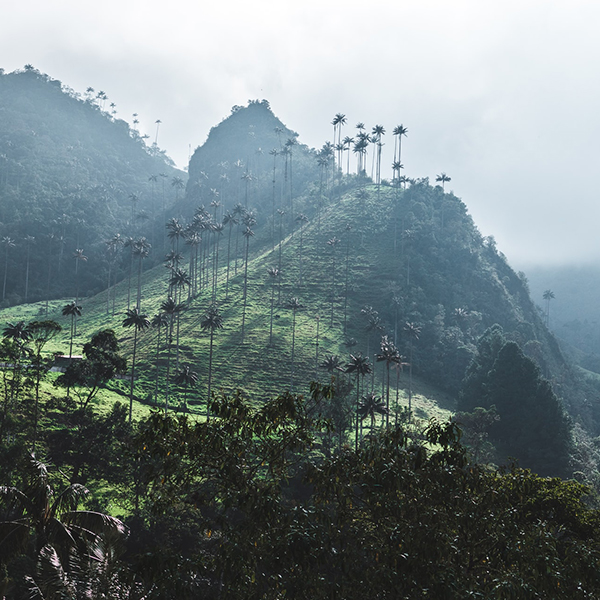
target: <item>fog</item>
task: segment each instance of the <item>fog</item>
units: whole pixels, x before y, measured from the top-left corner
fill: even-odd
[[[596,233],[600,212],[594,177],[600,157],[598,143],[600,87],[595,71],[600,55],[600,42],[595,31],[600,9],[596,2],[507,1],[499,2],[461,1],[349,2],[309,0],[301,3],[261,0],[251,3],[226,0],[212,6],[175,0],[169,3],[107,0],[101,3],[31,0],[4,6],[0,23],[0,67],[10,72],[28,63],[82,93],[89,86],[104,91],[117,106],[117,116],[131,122],[133,113],[139,113],[140,127],[154,139],[156,119],[162,120],[158,143],[183,168],[191,150],[205,141],[209,129],[229,113],[231,106],[253,99],[268,99],[275,113],[310,146],[319,147],[332,137],[331,121],[336,112],[344,113],[349,121],[342,135],[354,135],[354,125],[361,120],[369,129],[377,123],[386,127],[384,162],[391,166],[393,151],[392,129],[400,123],[409,128],[402,155],[405,176],[431,178],[444,171],[453,179],[447,187],[464,200],[483,234],[495,236],[498,246],[518,269],[537,264],[590,263],[600,256]]]

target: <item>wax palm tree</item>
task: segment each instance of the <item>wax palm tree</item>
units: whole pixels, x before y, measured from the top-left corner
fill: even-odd
[[[207,392],[207,420],[211,419],[210,418],[211,387],[212,377],[213,344],[215,330],[216,331],[223,328],[223,319],[218,309],[215,305],[211,305],[205,314],[201,324],[202,331],[210,331],[209,370]]]
[[[245,325],[246,310],[247,302],[247,276],[248,264],[249,242],[250,238],[254,236],[254,232],[247,226],[243,234],[246,239],[245,263],[244,272],[244,278],[243,301],[243,318],[242,323],[241,338],[242,342],[244,341]]]
[[[231,238],[233,226],[238,224],[238,220],[235,215],[231,212],[227,211],[223,219],[223,226],[229,226],[228,240],[227,255],[227,261],[226,284],[226,298],[228,298],[229,275],[230,271],[230,260]]]
[[[110,303],[111,277],[113,268],[115,264],[118,253],[124,242],[120,234],[116,233],[111,239],[105,241],[105,244],[108,256],[108,272],[107,295],[107,304],[106,313],[109,314],[110,310]],[[113,296],[113,315],[114,313],[114,304],[115,300],[114,298],[115,294]]]
[[[403,164],[399,161],[394,161],[392,164],[392,169],[394,176],[394,180],[395,178],[398,182],[400,179],[400,173],[403,168],[404,168]]]
[[[4,246],[5,252],[5,264],[4,273],[3,294],[2,299],[4,300],[6,296],[6,288],[8,268],[8,258],[9,250],[15,247],[16,245],[14,240],[8,236],[4,236],[1,241],[2,246]]]
[[[21,320],[17,322],[8,322],[3,331],[3,337],[11,340],[15,342],[21,346],[29,340],[31,336],[29,331],[25,322]]]
[[[370,137],[366,134],[357,137],[359,138],[354,142],[353,151],[357,156],[357,174],[365,176],[366,174],[367,157],[368,145],[371,142]]]
[[[347,311],[348,299],[349,267],[350,240],[350,232],[352,228],[350,224],[347,224],[345,228],[346,236],[346,249],[345,272],[344,297],[344,334],[347,329]]]
[[[45,315],[48,316],[49,309],[50,289],[52,269],[52,254],[53,246],[56,241],[56,236],[52,233],[47,235],[48,245],[47,251],[48,263],[47,283],[46,290]]]
[[[348,154],[347,159],[347,175],[349,175],[350,163],[350,152],[352,148],[352,145],[355,139],[349,136],[346,136],[342,141],[344,152],[345,150]]]
[[[271,230],[272,248],[274,251],[275,243],[275,215],[276,193],[276,168],[277,156],[279,155],[279,151],[274,148],[269,153],[273,158],[273,164],[272,187],[272,219]]]
[[[174,380],[177,385],[184,385],[184,409],[187,410],[187,393],[188,387],[194,387],[198,380],[198,374],[190,369],[192,368],[188,366],[183,366],[178,372]]]
[[[157,146],[158,146],[158,141],[159,127],[162,122],[159,118],[155,122],[156,126],[157,124],[155,139],[154,145]]]
[[[254,178],[250,172],[246,171],[242,176],[241,178],[245,185],[245,204],[244,206],[247,210],[248,206],[248,192],[250,183],[254,180]]]
[[[55,337],[62,329],[60,325],[54,321],[49,320],[30,322],[27,327],[30,339],[35,349],[34,358],[34,367],[36,380],[35,385],[34,430],[32,444],[32,452],[35,452],[37,437],[40,390],[40,384],[42,376],[50,366],[43,361],[42,352],[47,343]]]
[[[179,254],[179,240],[184,234],[184,226],[179,220],[175,218],[171,218],[166,225],[168,236],[172,243],[172,248]]]
[[[180,269],[177,268],[170,280],[170,287],[175,290],[175,303],[179,300],[178,309],[176,313],[177,320],[176,335],[176,369],[179,369],[179,357],[180,335],[180,317],[185,308],[185,304],[181,302],[182,291],[185,287],[189,287],[191,285],[191,281],[187,273]]]
[[[31,246],[35,244],[35,237],[27,235],[24,240],[26,247],[26,262],[25,285],[25,304],[28,300],[29,282],[30,253]]]
[[[140,199],[140,198],[139,194],[135,193],[130,193],[132,194],[129,194],[128,198],[131,202],[131,229],[132,235],[134,235],[135,213],[135,208]]]
[[[128,249],[129,251],[128,283],[127,290],[127,309],[131,308],[131,281],[133,272],[134,264],[134,254],[135,240],[133,237],[129,236],[123,240],[123,247]]]
[[[19,396],[21,377],[21,361],[26,351],[25,344],[30,340],[31,336],[30,331],[23,320],[16,322],[8,322],[3,331],[3,338],[10,340],[16,344],[15,360],[13,365],[12,374],[11,390],[10,399],[13,400]],[[8,407],[8,397],[5,397],[5,415]]]
[[[378,192],[380,187],[381,181],[381,155],[383,143],[382,142],[382,136],[386,134],[385,129],[382,125],[375,125],[373,128],[373,138],[377,148],[377,161],[376,178],[376,182],[378,186]]]
[[[160,312],[155,315],[151,321],[151,326],[157,329],[157,342],[155,366],[156,372],[155,385],[154,404],[156,405],[158,401],[159,373],[159,362],[161,331],[162,326],[167,327],[169,322],[168,317],[164,312]],[[167,330],[166,338],[168,344],[168,328]]]
[[[296,314],[303,306],[297,297],[291,297],[286,304],[286,308],[291,309],[293,314],[292,333],[292,339],[291,362],[291,371],[290,388],[290,392],[293,392],[294,378],[295,354],[295,338],[296,318]]]
[[[144,331],[146,329],[151,325],[147,315],[141,313],[137,307],[126,311],[126,317],[122,322],[122,326],[128,328],[134,327],[134,342],[132,364],[129,411],[129,422],[131,425],[132,419],[133,395],[135,377],[135,368],[138,332]]]
[[[345,372],[350,374],[354,374],[356,379],[357,396],[356,405],[356,419],[355,442],[355,450],[358,451],[359,435],[359,428],[360,388],[360,378],[364,378],[364,376],[372,372],[372,367],[368,357],[363,357],[361,353],[354,355],[350,354],[350,362],[346,365]]]
[[[385,361],[387,373],[386,399],[385,406],[387,411],[386,422],[389,427],[390,398],[390,366],[400,361],[400,355],[394,343],[386,335],[381,337],[381,350],[376,358],[377,362]]]
[[[549,327],[549,323],[550,305],[551,300],[555,299],[555,295],[553,291],[549,289],[545,290],[543,294],[543,298],[546,302],[545,321],[546,326]]]
[[[413,347],[414,341],[418,341],[422,328],[411,322],[407,322],[404,327],[404,330],[408,338],[409,342],[409,403],[408,407],[410,419],[412,408],[412,380],[413,358]]]
[[[214,303],[216,296],[216,292],[218,287],[219,249],[219,245],[220,237],[223,235],[224,225],[220,223],[215,223],[213,227],[213,233],[215,237],[214,247],[215,245],[214,256],[213,281],[213,293],[212,295]]]
[[[382,401],[382,398],[376,395],[375,391],[371,391],[362,396],[362,400],[358,409],[358,414],[361,419],[362,420],[370,416],[371,422],[370,428],[372,433],[375,426],[375,420],[377,415],[381,415],[382,417],[386,417],[388,424],[389,422],[389,410],[386,406],[386,403]]]
[[[336,256],[335,252],[336,246],[340,243],[340,239],[334,236],[334,237],[328,240],[327,244],[332,250],[332,277],[331,300],[331,313],[330,326],[333,326],[334,309],[335,295],[335,286],[336,264]]]
[[[337,113],[333,119],[332,124],[334,127],[334,132],[333,145],[336,146],[336,130],[337,132],[337,144],[341,146],[341,138],[342,126],[347,123],[347,119],[345,115],[341,113]],[[341,150],[338,155],[338,165],[341,169]]]
[[[365,330],[367,333],[367,355],[370,356],[370,344],[371,334],[374,332],[378,332],[383,330],[383,323],[377,312],[373,310],[367,315],[367,325],[365,326]],[[362,308],[361,313],[365,310]]]
[[[236,237],[235,252],[235,259],[234,270],[236,276],[237,274],[237,261],[239,253],[238,247],[240,226],[242,218],[245,214],[246,210],[242,204],[238,203],[234,207],[232,213],[237,219]]]
[[[173,336],[173,329],[175,317],[179,314],[181,305],[177,304],[170,296],[166,301],[162,302],[160,308],[161,312],[164,313],[168,320],[167,337],[167,368],[165,382],[165,416],[168,412],[169,390],[169,382],[171,351]]]
[[[62,312],[62,316],[70,316],[71,320],[70,331],[70,339],[69,362],[69,366],[72,361],[72,353],[74,333],[74,323],[76,318],[82,316],[82,307],[73,301],[63,307]],[[69,394],[69,389],[67,389],[67,397]]]
[[[270,319],[270,326],[269,345],[272,345],[273,341],[273,323],[274,301],[275,287],[275,283],[279,276],[279,270],[275,267],[271,267],[266,270],[271,280],[271,296]]]
[[[407,136],[408,129],[401,124],[394,128],[393,133],[395,137],[394,158],[394,164],[396,161],[401,164],[401,148],[402,136]],[[396,152],[396,148],[398,149]]]
[[[292,231],[293,236],[294,224],[294,204],[293,181],[292,159],[293,157],[293,146],[298,144],[296,137],[290,137],[286,142],[286,148],[289,153],[289,160],[290,182],[290,219]]]
[[[441,182],[443,190],[445,190],[445,183],[451,181],[451,178],[446,175],[446,174],[442,172],[441,174],[436,176],[436,182]]]
[[[184,288],[191,286],[191,280],[187,272],[181,268],[177,267],[172,273],[169,283],[170,289],[174,290],[175,292],[174,298],[176,302],[181,301],[182,291]]]
[[[210,190],[210,194],[212,198],[210,205],[213,209],[213,220],[215,223],[218,222],[217,215],[219,207],[221,207],[221,203],[218,199],[219,193],[217,189],[211,188]]]
[[[303,245],[303,226],[308,222],[308,218],[305,214],[301,213],[296,217],[296,221],[300,224],[300,235],[299,258],[299,284],[302,285],[303,277],[302,265]]]
[[[134,257],[138,258],[138,275],[137,296],[136,307],[139,312],[141,303],[141,286],[142,264],[143,259],[147,257],[150,253],[151,245],[145,237],[135,240],[132,251]]]
[[[332,376],[344,370],[340,357],[337,355],[328,355],[324,360],[320,362],[319,367],[325,370]]]
[[[198,275],[197,271],[198,255],[198,250],[202,242],[202,238],[197,231],[190,231],[186,236],[186,244],[190,246],[190,276],[191,284],[189,290],[190,294],[195,297],[198,290]]]
[[[277,212],[279,216],[279,234],[278,257],[278,269],[281,275],[282,271],[282,251],[283,229],[283,218],[285,214],[285,210],[278,209]],[[280,277],[279,281],[278,292],[278,304],[282,303],[281,302],[281,277]]]
[[[78,302],[79,282],[79,269],[78,267],[80,262],[87,262],[88,257],[84,255],[84,250],[81,248],[77,248],[73,254],[73,258],[75,259],[75,267],[76,289],[76,302]]]
[[[165,256],[164,266],[170,271],[171,276],[168,281],[168,294],[172,296],[173,288],[170,282],[171,278],[178,268],[180,264],[183,259],[183,255],[172,250],[168,253]]]
[[[77,572],[77,567],[73,565],[73,558],[82,554],[89,559],[97,558],[99,549],[109,540],[124,540],[128,530],[120,520],[99,512],[77,510],[81,501],[89,492],[82,484],[74,483],[59,491],[53,488],[48,466],[37,460],[32,453],[24,473],[25,487],[21,489],[11,486],[0,486],[0,498],[6,509],[6,520],[0,523],[0,537],[6,550],[18,553],[31,549],[35,562],[45,558],[55,565],[64,566],[61,579],[67,579],[70,570]],[[61,585],[52,589],[53,578],[44,577],[39,584],[46,588],[47,595],[43,596],[37,586],[32,586],[30,597],[61,598],[74,597],[70,593],[61,594]],[[90,597],[88,593],[84,593],[81,597]],[[36,583],[30,577],[29,584]],[[89,593],[89,586],[84,586]]]
[[[175,195],[176,193],[175,200],[177,201],[179,198],[179,191],[185,188],[185,183],[183,179],[180,177],[176,176],[171,179],[171,185],[175,190]]]

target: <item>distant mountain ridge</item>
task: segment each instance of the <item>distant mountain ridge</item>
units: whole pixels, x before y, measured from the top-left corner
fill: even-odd
[[[159,191],[153,189],[148,177],[162,173],[168,179],[182,174],[173,168],[171,161],[157,148],[148,147],[138,132],[113,114],[114,109],[102,107],[103,100],[89,93],[83,97],[32,67],[20,71],[0,74],[0,238],[7,237],[14,241],[16,249],[9,248],[6,299],[11,303],[25,301],[25,254],[30,253],[29,301],[47,296],[48,257],[53,255],[56,260],[51,262],[50,296],[75,293],[73,251],[82,247],[93,269],[80,269],[80,290],[85,295],[101,289],[106,262],[103,258],[105,240],[115,234],[136,236],[150,228],[137,217],[151,218],[150,212],[160,209]],[[27,245],[24,241],[27,236],[36,238]],[[166,188],[171,202],[171,185]]]
[[[234,107],[190,158],[188,186],[157,149],[148,149],[135,130],[102,110],[95,101],[75,98],[46,76],[30,70],[0,77],[0,107],[10,118],[0,121],[0,237],[23,240],[27,234],[36,238],[30,245],[0,245],[0,259],[6,259],[10,275],[5,303],[22,301],[26,264],[31,270],[30,298],[44,298],[46,280],[56,295],[95,296],[87,303],[97,322],[118,329],[123,309],[132,306],[131,280],[139,273],[143,311],[157,314],[169,295],[178,294],[187,309],[178,317],[177,344],[181,334],[181,361],[206,377],[207,353],[200,327],[205,309],[214,303],[223,311],[225,327],[215,340],[215,379],[230,391],[238,387],[263,396],[323,378],[319,360],[336,355],[344,368],[350,353],[366,355],[378,372],[371,381],[385,383],[377,355],[384,335],[394,342],[417,376],[456,398],[466,369],[477,353],[477,341],[491,325],[500,324],[508,341],[516,342],[539,366],[573,418],[595,435],[600,434],[600,407],[585,398],[595,391],[581,386],[530,297],[526,279],[511,268],[491,237],[483,239],[461,199],[422,178],[377,184],[364,173],[347,175],[336,165],[331,143],[317,151],[299,143],[299,136],[280,121],[265,100]],[[156,389],[154,355],[164,362],[165,352],[150,335],[140,339],[138,398],[152,397]],[[148,261],[158,265],[169,252],[168,264],[148,272],[142,256],[121,245],[112,265],[105,255],[105,240],[118,232],[124,241],[144,236],[154,244]],[[108,313],[106,274],[112,266],[118,271],[120,303],[114,315]],[[79,248],[86,252],[87,264],[77,262],[72,253]]]

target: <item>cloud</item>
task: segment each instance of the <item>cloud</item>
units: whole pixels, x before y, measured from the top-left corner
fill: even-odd
[[[596,200],[594,177],[600,157],[598,151],[600,83],[594,75],[600,52],[596,30],[600,6],[590,1],[563,2],[542,0],[491,2],[460,0],[450,3],[437,0],[362,3],[336,0],[276,1],[202,3],[114,0],[98,3],[28,0],[4,8],[0,29],[0,54],[8,71],[30,63],[81,92],[89,85],[107,92],[123,119],[139,112],[142,129],[153,135],[155,119],[162,119],[159,143],[183,166],[191,149],[203,142],[210,128],[228,114],[231,106],[253,98],[268,98],[275,112],[312,147],[332,138],[330,121],[337,111],[348,115],[348,134],[357,121],[384,125],[388,131],[384,161],[391,164],[393,127],[401,122],[410,129],[402,148],[407,175],[432,177],[443,170],[452,177],[451,187],[466,202],[484,234],[493,234],[512,263],[592,261],[600,257],[600,249],[594,241],[600,209]]]

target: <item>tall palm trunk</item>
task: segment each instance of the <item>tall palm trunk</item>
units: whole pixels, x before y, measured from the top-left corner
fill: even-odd
[[[207,392],[207,421],[211,420],[210,419],[210,410],[211,392],[212,370],[213,348],[213,341],[214,331],[215,330],[211,329],[210,341],[209,358],[209,370]]]
[[[128,286],[127,303],[127,307],[128,311],[130,309],[131,291],[131,279],[132,275],[134,258],[133,251],[133,244],[131,247],[130,261],[128,277]]]
[[[136,306],[138,310],[139,311],[141,307],[141,283],[142,267],[142,263],[143,257],[140,255],[139,259],[138,272],[137,299],[136,302]]]
[[[293,314],[292,340],[291,361],[291,375],[290,388],[290,392],[293,392],[294,378],[295,354],[295,332],[296,316],[296,312],[294,309]]]
[[[389,426],[390,401],[390,364],[391,363],[387,362],[387,378],[386,401],[386,407],[387,411],[386,418],[386,426],[390,427]]]
[[[275,278],[273,278],[272,285],[271,303],[270,316],[270,326],[269,345],[271,346],[273,343],[273,320],[274,304],[275,282]]]
[[[228,296],[229,279],[230,269],[230,254],[231,240],[232,228],[232,224],[230,224],[229,231],[228,242],[227,259],[227,263],[226,286],[226,292],[225,297],[227,300]]]
[[[5,254],[4,276],[3,289],[3,294],[2,299],[4,300],[6,296],[7,271],[8,265],[8,246],[7,246]]]
[[[157,340],[157,344],[155,364],[155,385],[154,402],[155,407],[158,401],[159,377],[159,365],[160,343],[160,322],[158,326]]]
[[[335,255],[335,246],[333,246],[332,263],[332,280],[331,303],[331,311],[330,326],[333,327],[334,312],[335,292],[335,274],[336,270]]]
[[[247,276],[248,264],[249,242],[249,235],[246,240],[245,264],[244,273],[244,278],[243,301],[244,299],[243,308],[243,312],[242,329],[241,336],[242,342],[244,341],[245,325],[246,310],[247,302]]]
[[[167,360],[166,380],[165,385],[165,417],[168,413],[169,393],[169,388],[170,366],[171,355],[172,337],[173,321],[173,317],[171,314],[170,318],[170,322],[167,328],[168,329]]]
[[[132,362],[132,368],[131,379],[130,392],[129,415],[129,423],[131,426],[132,418],[133,395],[134,391],[135,369],[136,354],[137,346],[137,338],[138,330],[136,326],[134,326],[134,344]]]
[[[282,232],[283,224],[283,213],[280,217],[279,236],[279,241],[278,264],[278,268],[280,275],[279,274],[278,293],[278,305],[282,304],[281,303],[281,285],[282,251],[282,240],[283,230]]]
[[[106,314],[110,314],[110,298],[111,284],[112,264],[113,263],[109,262],[108,276],[107,287],[107,293],[106,310]]]
[[[359,424],[360,418],[359,414],[360,400],[360,376],[357,371],[356,382],[357,389],[356,410],[356,419],[355,442],[355,451],[358,451],[359,435]]]
[[[347,240],[345,273],[345,277],[344,306],[344,334],[347,329],[347,316],[348,294],[348,288],[349,266],[349,260],[350,238],[349,229],[348,228]]]
[[[408,396],[409,396],[408,400],[409,420],[412,421],[412,373],[413,351],[413,345],[411,337],[409,347],[409,383]]]
[[[27,303],[28,297],[29,278],[30,256],[30,251],[29,244],[27,250],[26,268],[25,289],[25,303]]]

